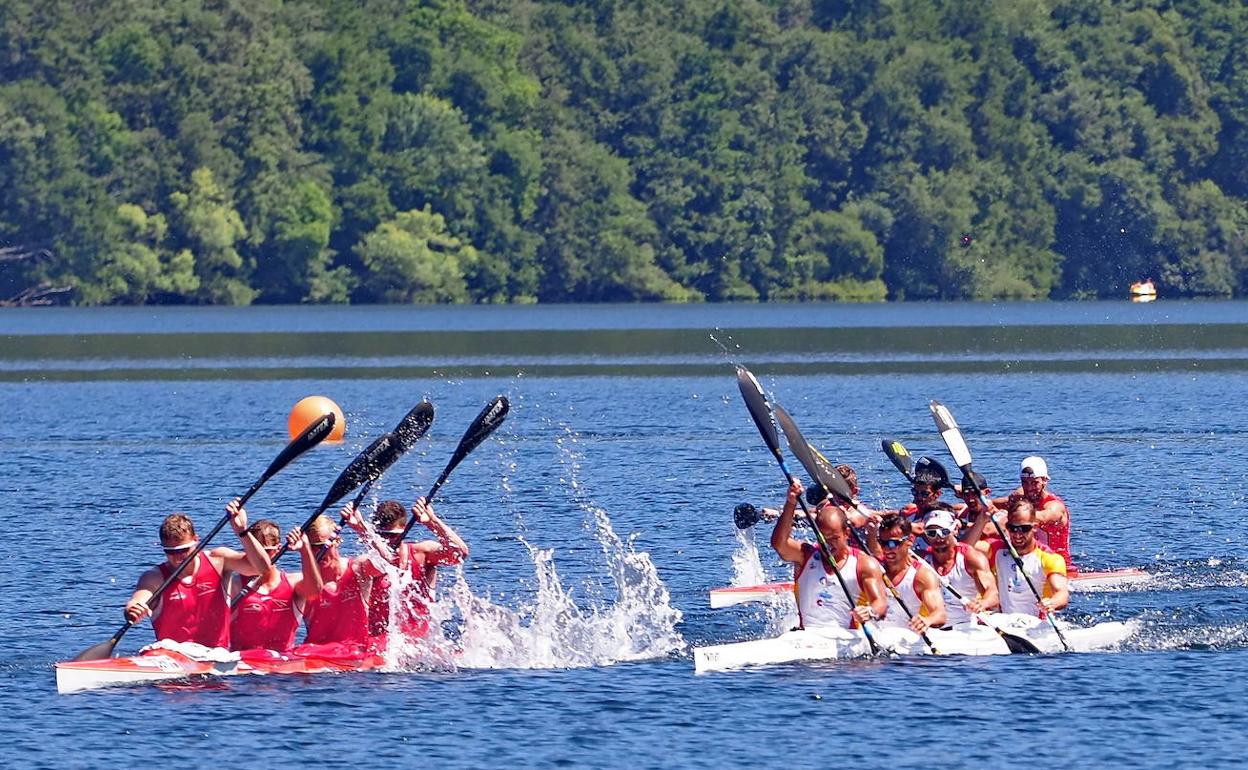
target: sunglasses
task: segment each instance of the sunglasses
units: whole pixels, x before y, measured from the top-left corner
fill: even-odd
[[[885,548],[894,549],[899,547],[907,542],[907,538],[890,538],[886,539],[881,539],[880,544]]]
[[[943,538],[952,534],[952,530],[944,527],[930,527],[925,529],[925,536],[929,538]]]
[[[1006,528],[1010,533],[1024,534],[1030,532],[1034,527],[1034,525],[1028,524],[1007,524]]]
[[[196,543],[192,542],[180,546],[172,547],[163,547],[162,550],[167,554],[171,555],[189,551],[195,547]]]

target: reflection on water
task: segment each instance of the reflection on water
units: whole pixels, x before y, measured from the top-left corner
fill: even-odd
[[[1222,371],[1248,369],[1248,318],[1242,323],[1062,324],[1060,317],[1042,325],[974,326],[943,324],[955,320],[956,307],[929,311],[933,325],[852,327],[648,328],[446,331],[300,331],[220,332],[207,325],[197,332],[173,333],[23,334],[0,337],[0,380],[288,379],[294,377],[338,377],[343,378],[613,375],[669,376],[713,373],[731,356],[787,374],[850,374],[948,372],[984,373],[1180,371],[1188,370]],[[613,310],[618,323],[629,320]]]

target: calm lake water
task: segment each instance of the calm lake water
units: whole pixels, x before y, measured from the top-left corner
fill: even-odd
[[[309,767],[333,758],[367,765],[681,767],[761,765],[947,767],[1015,764],[1145,766],[1242,763],[1248,744],[1240,678],[1248,674],[1248,533],[1243,525],[1248,451],[1248,303],[1155,303],[456,308],[333,308],[0,310],[0,487],[9,512],[0,521],[0,629],[7,641],[0,670],[0,739],[11,767],[85,768],[162,761],[189,767]],[[1143,630],[1117,651],[1085,654],[842,662],[694,676],[692,646],[762,637],[784,627],[776,611],[758,605],[711,611],[706,591],[738,580],[757,549],[771,578],[785,573],[766,547],[766,530],[738,535],[730,516],[737,502],[776,505],[786,486],[741,403],[730,362],[747,363],[823,452],[858,468],[865,501],[877,507],[904,502],[908,487],[878,449],[884,436],[949,463],[926,407],[933,397],[952,407],[983,472],[998,490],[1010,486],[1023,455],[1041,453],[1074,515],[1073,550],[1085,568],[1144,567],[1156,577],[1129,589],[1077,593],[1066,616],[1075,622],[1139,619]],[[440,512],[473,546],[471,562],[441,581],[443,631],[464,649],[453,666],[363,674],[238,679],[206,685],[125,688],[57,696],[51,665],[112,634],[136,576],[161,558],[155,530],[166,512],[186,509],[205,532],[283,447],[289,406],[309,393],[331,396],[347,413],[347,441],[318,448],[271,480],[247,507],[291,527],[306,518],[345,463],[425,396],[438,410],[432,431],[384,478],[382,493],[409,501],[429,488],[476,411],[499,392],[513,401],[508,423],[455,471],[436,503]],[[153,639],[145,624],[121,642],[127,655]]]

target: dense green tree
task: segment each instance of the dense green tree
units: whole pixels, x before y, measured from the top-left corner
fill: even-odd
[[[120,302],[571,301],[1121,297],[1130,282],[1152,276],[1170,296],[1244,296],[1248,285],[1248,5],[1230,0],[1006,0],[988,4],[963,0],[240,0],[7,0],[0,15],[0,298],[40,296],[91,304]]]

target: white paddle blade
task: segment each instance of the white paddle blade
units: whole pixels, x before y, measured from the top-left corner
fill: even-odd
[[[937,427],[941,434],[943,440],[958,466],[964,468],[972,463],[972,456],[956,422],[948,408],[939,402],[934,400],[930,404],[930,408]]]

